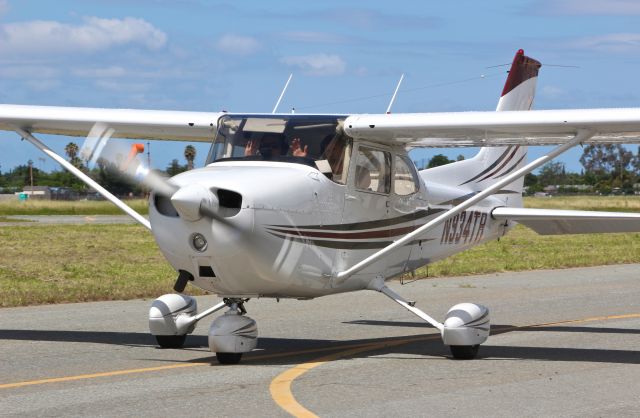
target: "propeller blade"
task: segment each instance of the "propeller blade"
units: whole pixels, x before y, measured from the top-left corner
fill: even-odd
[[[141,184],[158,193],[169,196],[177,191],[178,187],[171,183],[168,178],[149,168],[144,160],[138,157],[144,152],[144,144],[137,143],[131,144],[121,140],[110,141],[116,130],[98,121],[91,129],[80,150],[79,154],[85,165],[90,169],[98,167],[108,169],[112,169],[134,182]]]
[[[203,217],[215,220],[226,225],[233,226],[231,222],[219,214],[218,197],[203,185],[189,185],[181,187],[171,182],[169,178],[150,168],[144,158],[139,158],[144,152],[144,144],[130,142],[110,139],[116,131],[103,123],[97,121],[90,131],[79,152],[80,157],[90,170],[96,167],[112,169],[134,182],[143,185],[155,193],[170,197],[176,209],[182,218],[191,221],[195,221]]]

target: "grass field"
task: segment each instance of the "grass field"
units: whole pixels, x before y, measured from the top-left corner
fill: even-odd
[[[640,196],[558,196],[554,197],[525,197],[524,202],[526,207],[549,209],[586,210],[603,211],[617,211],[640,212]]]
[[[121,214],[124,213],[109,201],[62,201],[30,200],[22,202],[15,199],[0,200],[0,216],[15,215],[108,215]],[[559,197],[528,197],[524,198],[526,207],[611,211],[640,211],[640,196],[561,196]],[[135,199],[125,201],[130,207],[143,214],[148,214],[148,205],[146,199]]]
[[[160,253],[150,233],[140,225],[60,225],[43,227],[21,225],[13,227],[0,227],[0,306],[15,306],[35,304],[140,298],[155,296],[170,292],[175,278],[174,272]]]
[[[43,227],[27,224],[0,228],[0,307],[99,300],[142,298],[153,298],[172,291],[175,274],[160,253],[151,235],[143,227],[136,225],[60,225]],[[501,240],[488,243],[429,266],[428,276],[447,276],[535,269],[560,268],[625,263],[640,263],[640,233],[557,236],[539,236],[525,227],[519,226]],[[526,205],[532,207],[556,207],[565,209],[614,210],[640,211],[640,197],[553,198],[527,198]],[[425,277],[428,271],[424,268],[416,271],[416,277]]]
[[[33,199],[21,202],[16,199],[0,200],[0,216],[17,215],[118,215],[124,213],[113,204],[107,201],[89,201],[85,200],[75,201],[54,201]],[[148,205],[146,199],[135,199],[124,201],[135,210],[142,214],[148,214]]]

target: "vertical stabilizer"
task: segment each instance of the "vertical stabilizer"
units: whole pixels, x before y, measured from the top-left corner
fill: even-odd
[[[503,91],[496,110],[499,111],[530,110],[534,101],[537,76],[542,63],[524,55],[524,51],[520,48],[517,52],[512,63]]]
[[[423,171],[421,173],[427,182],[433,181],[469,189],[469,191],[480,191],[517,169],[526,164],[527,147],[519,146],[510,146],[506,147],[483,147],[476,156],[470,159]],[[524,51],[520,48],[515,55],[496,109],[498,111],[523,111],[530,110],[534,101],[537,77],[541,64],[536,60],[524,55]],[[522,206],[521,196],[524,179],[520,179],[509,185],[497,193],[497,197],[502,198],[507,206]]]

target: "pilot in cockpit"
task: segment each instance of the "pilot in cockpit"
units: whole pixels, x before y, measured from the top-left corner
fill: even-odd
[[[261,140],[249,140],[245,146],[244,156],[259,155],[266,159],[270,159],[288,155],[299,157],[307,157],[308,151],[308,146],[306,145],[302,146],[301,142],[299,138],[294,138],[291,142],[291,146],[288,145],[284,134],[274,133],[265,133]]]

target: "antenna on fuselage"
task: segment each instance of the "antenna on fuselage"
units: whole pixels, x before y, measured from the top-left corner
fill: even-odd
[[[386,113],[386,114],[390,114],[391,112],[391,108],[395,100],[396,96],[404,77],[404,73],[403,73],[400,78],[398,82],[395,90],[387,108]]]
[[[291,73],[275,105],[273,109],[272,114],[275,114],[280,103],[285,93],[292,78],[293,74],[294,73]]]

